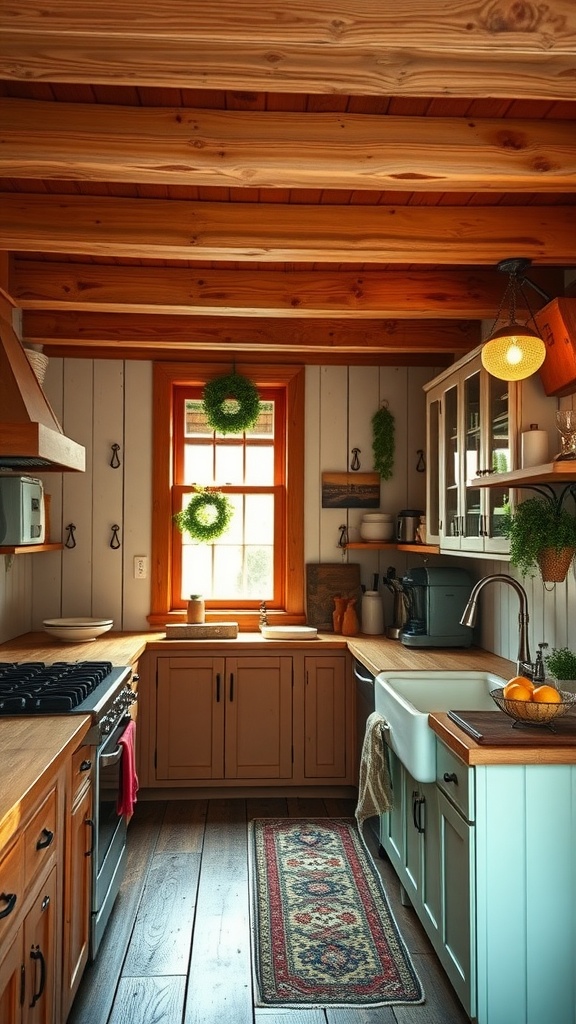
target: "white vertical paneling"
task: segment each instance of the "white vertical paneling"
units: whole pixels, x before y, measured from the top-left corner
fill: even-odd
[[[40,556],[29,555],[9,556],[0,556],[0,642],[6,641],[31,629],[31,623],[32,566],[34,559]]]
[[[372,444],[373,436],[372,419],[379,407],[379,379],[374,367],[350,367],[348,377],[348,416],[349,428],[347,469],[351,467],[353,447],[359,448],[360,473],[373,472],[374,466]],[[373,574],[379,571],[379,551],[352,550],[349,554],[349,560],[360,564],[362,582],[368,590],[371,586]],[[364,509],[359,509],[342,510],[342,522],[348,525],[350,539],[360,540],[359,529]],[[383,480],[379,488],[382,495]]]
[[[386,403],[394,418],[395,432],[395,447],[393,473],[390,479],[381,483],[381,506],[384,511],[388,511],[396,515],[399,510],[406,507],[407,493],[406,475],[408,442],[407,431],[408,412],[406,407],[408,390],[407,385],[408,371],[407,367],[381,367],[379,371],[379,406]],[[424,404],[424,392],[419,397]]]
[[[320,394],[320,380],[321,368],[317,366],[305,366],[305,422],[304,426],[305,446],[304,485],[305,502],[304,517],[304,564],[320,562],[321,504],[321,478],[320,411],[321,407]]]
[[[348,368],[344,366],[321,367],[320,374],[320,459],[321,471],[346,472],[349,466],[348,459],[349,438],[348,421]],[[338,547],[339,527],[345,520],[342,509],[321,509],[320,562],[327,563],[338,561],[343,555]]]
[[[148,624],[146,618],[150,610],[150,598],[152,563],[151,558],[152,471],[152,363],[132,361],[125,363],[125,420],[123,458],[124,489],[123,535],[123,628],[127,630],[145,630]],[[148,555],[148,569],[149,575],[147,580],[135,580],[133,576],[133,561],[135,555]]]
[[[92,612],[92,596],[93,490],[92,471],[94,442],[93,433],[93,363],[87,360],[71,359],[64,361],[64,413],[62,425],[67,434],[86,447],[86,473],[63,473],[63,525],[65,538],[67,525],[73,523],[76,528],[75,535],[76,547],[63,550],[62,567],[62,616],[90,616]]]
[[[62,552],[51,552],[40,555],[32,560],[33,587],[32,594],[32,618],[33,628],[40,629],[44,619],[62,616]],[[63,488],[63,474],[50,472],[39,475],[43,481],[45,492],[50,495],[50,542],[63,541],[65,537],[62,530]],[[58,420],[62,425],[64,418],[64,363],[62,359],[50,358],[47,369],[44,385],[45,393]]]
[[[125,526],[123,520],[124,439],[123,434],[124,412],[124,363],[119,360],[98,360],[93,363],[93,430],[94,444],[92,462],[92,567],[92,579],[91,612],[95,617],[112,618],[116,629],[122,629],[123,551],[125,541]],[[110,466],[113,444],[119,444],[120,468],[115,469]],[[121,546],[115,550],[110,546],[113,524],[120,527],[117,535]]]

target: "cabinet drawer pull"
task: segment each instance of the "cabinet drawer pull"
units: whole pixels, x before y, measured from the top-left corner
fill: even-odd
[[[220,703],[220,696],[221,678],[220,673],[216,673],[216,701]]]
[[[36,849],[39,850],[45,849],[49,847],[53,841],[54,837],[54,832],[46,828],[43,827],[41,835],[43,838],[38,838],[36,845]]]
[[[230,702],[233,702],[234,696],[234,674],[232,673],[231,672],[230,677],[229,698]]]
[[[92,761],[90,760],[84,760],[80,763],[79,770],[81,772],[86,772],[91,770],[92,765]]]
[[[93,855],[95,838],[95,829],[94,822],[91,818],[86,818],[85,821],[86,826],[90,829],[91,833],[91,842],[90,847],[84,854],[85,857],[90,857]]]
[[[43,912],[47,909],[50,904],[50,897],[47,893],[43,899],[41,905],[41,912]]]
[[[443,775],[443,780],[447,783],[451,783],[458,784],[458,779],[457,774],[453,772],[451,773],[445,772]]]
[[[10,915],[14,908],[17,901],[17,894],[0,893],[0,900],[5,901],[7,904],[6,908],[0,912],[0,919],[4,918]]]
[[[44,990],[46,977],[46,964],[45,959],[38,945],[32,947],[30,954],[30,959],[34,961],[39,961],[40,965],[40,981],[37,991],[33,994],[30,1006],[32,1009],[41,997]]]

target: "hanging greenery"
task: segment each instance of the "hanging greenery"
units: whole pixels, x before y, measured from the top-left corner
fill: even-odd
[[[181,532],[187,532],[192,538],[201,542],[208,543],[220,537],[228,527],[234,512],[234,508],[228,496],[221,492],[208,490],[203,488],[196,488],[194,493],[186,507],[174,516],[177,525]]]
[[[392,475],[394,458],[395,421],[393,416],[385,403],[375,414],[372,419],[373,437],[372,447],[374,458],[374,468],[384,480],[388,480]]]
[[[216,378],[206,384],[203,391],[203,410],[211,427],[216,431],[223,434],[238,433],[248,429],[254,425],[260,412],[260,396],[254,383],[248,377],[234,373]]]

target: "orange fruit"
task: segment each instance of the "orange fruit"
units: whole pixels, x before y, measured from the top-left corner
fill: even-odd
[[[509,680],[503,690],[503,696],[510,699],[527,700],[532,699],[532,695],[534,688],[534,684],[528,679],[522,676],[516,676]]]
[[[535,688],[532,695],[532,699],[537,702],[550,703],[561,703],[562,699],[561,695],[555,687],[547,684],[544,684]]]
[[[503,694],[506,699],[522,701],[532,701],[532,690],[521,683],[511,682],[504,689]]]

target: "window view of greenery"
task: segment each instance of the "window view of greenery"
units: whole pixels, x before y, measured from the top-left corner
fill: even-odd
[[[234,514],[229,527],[223,535],[209,544],[199,543],[186,534],[182,534],[181,599],[186,601],[190,594],[197,593],[216,603],[272,601],[274,597],[275,490],[275,450],[276,404],[274,400],[262,400],[259,419],[251,429],[241,433],[222,435],[213,431],[203,413],[201,397],[187,397],[179,408],[182,412],[180,457],[176,460],[183,508],[188,502],[194,486],[213,488],[226,493],[234,508]]]

